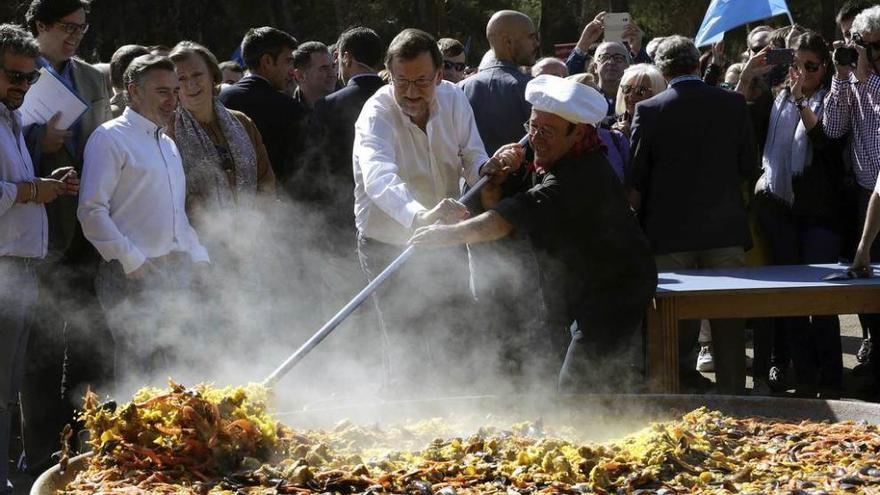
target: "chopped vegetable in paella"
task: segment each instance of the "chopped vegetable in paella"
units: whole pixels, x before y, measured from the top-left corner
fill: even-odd
[[[530,423],[518,423],[509,429],[483,428],[468,437],[454,437],[440,418],[397,428],[361,427],[345,421],[328,430],[298,431],[277,423],[266,410],[267,390],[259,386],[216,389],[205,385],[191,389],[172,383],[169,390],[144,389],[127,405],[100,404],[94,394],[87,394],[82,417],[89,429],[95,454],[61,494],[303,494],[405,493],[414,495],[634,493],[805,493],[880,493],[880,434],[874,424],[794,422],[755,417],[735,418],[702,407],[669,422],[655,423],[620,440],[598,444],[580,443]],[[386,445],[412,445],[391,451]]]

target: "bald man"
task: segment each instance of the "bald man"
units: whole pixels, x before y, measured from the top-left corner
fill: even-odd
[[[537,61],[531,68],[531,75],[536,78],[540,75],[549,75],[559,77],[567,77],[569,74],[568,68],[562,60],[554,57],[546,57]]]
[[[519,66],[533,66],[539,47],[538,34],[532,20],[525,14],[511,10],[502,10],[494,14],[487,24],[486,35],[494,56],[481,66],[478,74],[462,81],[459,85],[466,93],[474,111],[478,129],[489,154],[504,144],[518,141],[523,134],[522,125],[528,118],[531,109],[524,99],[525,84],[532,78],[519,72]]]
[[[528,383],[529,351],[538,347],[531,339],[547,339],[541,332],[540,322],[535,315],[542,314],[537,264],[532,248],[527,239],[515,237],[469,247],[473,283],[478,299],[492,308],[485,308],[487,314],[504,316],[494,319],[486,331],[498,345],[486,351],[501,360],[502,365],[499,371],[513,382]],[[487,23],[486,33],[493,55],[484,59],[478,73],[459,83],[470,101],[479,133],[490,155],[503,145],[518,141],[525,133],[523,125],[528,121],[531,109],[525,98],[525,88],[531,77],[519,71],[519,66],[530,66],[534,64],[539,49],[539,38],[533,22],[526,14],[512,10],[502,10],[494,14]],[[518,181],[525,181],[525,174],[521,173],[508,178],[508,187],[519,187]]]

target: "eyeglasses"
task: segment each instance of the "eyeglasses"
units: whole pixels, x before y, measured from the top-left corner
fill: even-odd
[[[814,73],[819,71],[822,66],[821,64],[813,62],[806,62],[803,64],[805,70],[810,73]]]
[[[82,24],[66,22],[57,22],[57,24],[61,26],[62,30],[67,34],[84,34],[88,31],[90,26],[88,23]]]
[[[19,85],[25,82],[30,86],[34,85],[37,82],[41,75],[40,71],[36,70],[29,72],[16,71],[0,66],[0,70],[4,72],[9,84],[14,85]]]
[[[602,54],[597,58],[599,62],[606,63],[610,61],[617,63],[623,63],[627,61],[627,59],[624,55],[618,54]]]
[[[451,62],[453,61],[445,60],[444,59],[443,66],[445,70],[450,70],[454,69],[454,70],[459,72],[464,71],[467,67],[465,63]]]
[[[559,131],[550,128],[544,127],[540,127],[534,126],[531,122],[523,123],[524,130],[528,133],[529,136],[536,137],[542,137],[546,139],[551,140],[557,137]],[[574,126],[574,124],[569,123],[569,134]]]
[[[646,95],[653,94],[652,88],[641,86],[620,85],[621,92],[625,95],[629,95],[631,93],[638,97],[642,97]]]
[[[434,84],[435,80],[432,78],[422,78],[414,80],[401,79],[397,78],[392,78],[392,83],[396,88],[404,90],[408,89],[410,85],[414,85],[417,89],[425,89],[429,87]]]

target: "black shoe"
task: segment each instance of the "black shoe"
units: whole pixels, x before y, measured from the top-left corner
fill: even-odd
[[[680,371],[680,388],[683,393],[698,394],[703,394],[708,392],[712,389],[713,385],[712,381],[693,369],[685,369]]]
[[[872,339],[868,338],[867,339],[863,339],[860,347],[856,354],[856,358],[859,363],[866,363],[870,362],[872,356],[873,350],[873,344]]]
[[[852,374],[857,377],[870,377],[874,375],[874,370],[875,368],[873,360],[868,360],[868,361],[860,363],[854,366],[852,370]]]
[[[784,372],[782,368],[777,366],[772,366],[769,370],[768,377],[768,384],[773,392],[778,392],[783,391],[787,389],[785,376]]]

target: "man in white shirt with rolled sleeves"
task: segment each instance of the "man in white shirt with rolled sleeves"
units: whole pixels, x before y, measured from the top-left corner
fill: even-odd
[[[353,160],[355,184],[355,218],[358,231],[358,253],[367,278],[375,278],[403,249],[415,228],[437,222],[454,222],[468,216],[467,208],[453,198],[460,196],[462,178],[472,185],[478,178],[480,168],[488,159],[476,126],[470,104],[462,91],[442,79],[442,56],[433,38],[422,30],[408,29],[399,33],[390,44],[386,57],[386,66],[392,77],[392,83],[378,90],[366,103],[355,125]],[[477,332],[467,330],[472,302],[466,249],[460,248],[417,252],[404,267],[375,293],[374,301],[378,309],[385,340],[386,384],[405,394],[398,386],[404,382],[421,387],[435,385],[437,376],[447,376],[455,389],[470,379],[465,376],[449,376],[466,368],[467,353],[475,348]]]
[[[94,245],[105,261],[99,268],[96,280],[96,290],[114,337],[117,388],[127,386],[125,373],[131,372],[141,379],[167,377],[167,367],[173,364],[172,345],[163,338],[166,330],[180,331],[186,324],[186,308],[171,305],[184,305],[194,277],[207,267],[209,256],[190,224],[185,211],[185,178],[180,155],[174,143],[161,129],[171,117],[176,106],[179,83],[171,59],[153,55],[144,55],[133,60],[124,75],[129,104],[121,116],[102,125],[91,136],[85,150],[83,178],[77,213],[86,238]]]

